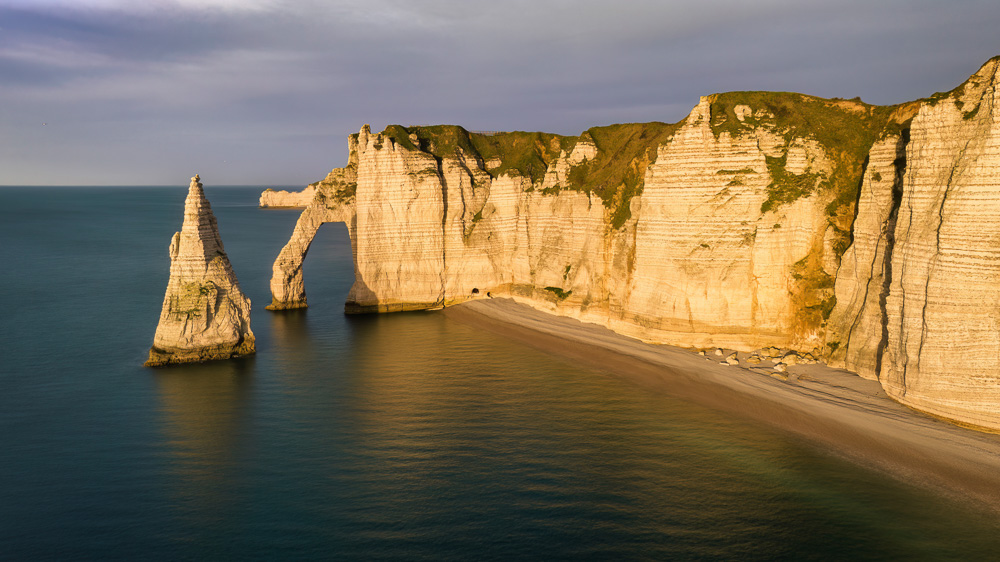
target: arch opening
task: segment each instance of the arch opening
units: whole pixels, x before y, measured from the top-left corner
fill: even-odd
[[[347,225],[342,222],[325,222],[319,226],[310,246],[303,256],[303,282],[307,279],[310,296],[308,300],[310,308],[342,308],[356,279],[352,246]]]

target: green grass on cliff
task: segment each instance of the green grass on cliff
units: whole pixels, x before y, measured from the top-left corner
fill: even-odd
[[[824,271],[820,262],[820,253],[813,252],[792,266],[791,273],[795,283],[791,289],[793,300],[800,304],[800,310],[797,316],[799,322],[806,327],[819,326],[829,318],[836,303],[836,298],[834,294],[835,279]]]
[[[554,295],[560,300],[564,300],[571,295],[573,291],[566,291],[560,287],[548,286],[543,289],[550,292]]]
[[[323,180],[309,184],[318,188],[321,195],[327,193],[331,194],[334,201],[339,204],[349,203],[355,198],[357,187],[357,183],[353,181],[349,182],[345,181],[339,173],[335,170]]]
[[[598,152],[595,158],[571,169],[569,174],[566,188],[597,195],[611,212],[610,221],[612,229],[619,229],[631,217],[630,202],[633,197],[642,193],[646,170],[656,158],[657,147],[666,142],[680,127],[682,123],[672,124],[654,122],[641,124],[619,124],[588,129],[579,139],[594,142]]]
[[[829,174],[807,170],[804,174],[790,174],[785,167],[785,156],[768,159],[767,164],[772,180],[760,211],[766,212],[821,191],[829,194],[831,202],[827,210],[831,217],[853,211],[867,155],[873,143],[881,137],[904,128],[915,111],[902,111],[903,106],[872,106],[858,100],[825,99],[788,92],[731,92],[710,96],[710,126],[717,138],[725,133],[736,136],[753,134],[758,128],[765,127],[784,137],[786,150],[797,139],[812,139],[821,146],[833,166]],[[631,216],[630,201],[643,191],[646,170],[655,159],[657,147],[667,142],[684,121],[674,124],[656,122],[640,124],[622,124],[591,128],[578,137],[532,132],[481,134],[449,125],[406,127],[391,124],[382,133],[404,148],[429,152],[439,159],[453,156],[459,150],[481,161],[491,176],[516,175],[529,179],[532,190],[541,183],[550,164],[561,154],[571,152],[578,141],[594,142],[598,150],[596,157],[572,168],[562,183],[542,190],[543,195],[550,195],[566,189],[596,195],[608,210],[611,229],[620,229]],[[741,121],[736,116],[735,108],[740,105],[750,106],[752,112]]]
[[[775,209],[781,205],[812,194],[817,190],[825,190],[833,194],[831,206],[828,210],[832,216],[843,205],[851,205],[856,200],[867,156],[872,145],[889,130],[901,127],[898,110],[901,106],[873,106],[859,100],[827,99],[787,92],[730,92],[710,96],[711,129],[717,138],[725,132],[735,137],[752,134],[758,127],[772,127],[774,132],[783,136],[787,147],[797,138],[814,140],[821,146],[832,164],[833,169],[829,175],[822,178],[810,173],[795,175],[784,171],[784,162],[768,161],[768,168],[772,178],[767,199],[762,205],[762,212]],[[735,108],[740,105],[749,106],[753,112],[741,121],[737,118]]]
[[[641,193],[646,169],[655,158],[656,148],[672,135],[681,124],[654,123],[626,124],[590,128],[579,137],[533,132],[510,132],[490,134],[472,133],[459,126],[432,126],[406,127],[391,125],[381,133],[406,149],[427,151],[439,159],[452,156],[460,149],[468,156],[478,157],[492,177],[516,175],[529,179],[534,186],[541,183],[550,164],[563,153],[570,153],[580,140],[593,142],[599,150],[595,158],[571,169],[566,183],[541,190],[543,195],[554,195],[564,188],[596,195],[609,210],[611,227],[618,229],[631,217],[630,204],[632,197]]]
[[[461,127],[449,125],[406,127],[391,124],[382,133],[404,148],[429,152],[439,159],[454,156],[460,148],[467,156],[480,158],[488,172],[494,178],[508,173],[528,178],[534,183],[541,183],[550,162],[559,156],[562,150],[571,150],[577,138],[538,132],[509,132],[487,135],[470,132]],[[488,166],[495,158],[501,163],[493,167]]]
[[[577,137],[535,132],[511,132],[488,135],[470,134],[472,143],[487,166],[496,159],[500,160],[499,166],[487,168],[492,177],[498,177],[505,174],[515,174],[529,178],[534,183],[540,183],[543,179],[549,164],[560,155],[562,151],[571,151],[575,145]]]
[[[781,204],[794,201],[812,192],[816,185],[820,175],[816,173],[805,172],[801,174],[790,173],[786,168],[787,154],[781,157],[773,157],[765,156],[766,165],[772,180],[768,187],[768,199],[761,205],[761,212],[767,212]]]

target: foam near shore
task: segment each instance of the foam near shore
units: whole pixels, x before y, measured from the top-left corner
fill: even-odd
[[[718,357],[676,347],[646,344],[596,325],[545,313],[507,299],[481,299],[446,308],[442,313],[454,320],[522,342],[654,390],[766,424],[794,434],[863,465],[880,470],[906,482],[932,488],[1000,510],[1000,436],[971,431],[911,410],[888,398],[877,381],[865,380],[850,372],[820,364],[787,366],[787,380],[768,375],[765,369],[720,364]]]

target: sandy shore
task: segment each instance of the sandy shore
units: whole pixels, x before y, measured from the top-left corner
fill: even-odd
[[[721,358],[675,347],[646,344],[592,324],[547,314],[505,298],[469,302],[443,310],[449,318],[522,342],[667,394],[763,423],[797,435],[853,461],[887,473],[906,482],[935,489],[947,494],[966,498],[1000,511],[1000,436],[968,430],[916,412],[889,399],[876,381],[867,381],[847,371],[833,369],[821,364],[788,366],[787,381],[769,376],[765,369],[752,369],[745,362],[738,366],[719,365]]]

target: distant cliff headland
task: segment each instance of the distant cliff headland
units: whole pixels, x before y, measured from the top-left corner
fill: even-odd
[[[303,193],[265,192],[261,206],[306,206],[291,238],[274,264],[272,310],[307,306],[301,264],[319,225],[334,221],[347,223],[354,251],[355,281],[347,300],[347,312],[389,312],[446,306],[487,295],[507,296],[538,309],[599,324],[645,341],[691,347],[717,346],[748,350],[774,345],[809,352],[880,383],[891,397],[916,409],[979,428],[1000,430],[1000,119],[997,76],[999,58],[992,59],[955,90],[895,106],[871,106],[858,100],[824,99],[794,93],[737,92],[705,96],[681,123],[626,124],[592,128],[575,137],[540,133],[476,133],[454,126],[416,127],[391,126],[374,135],[367,126],[349,138],[350,160]]]

